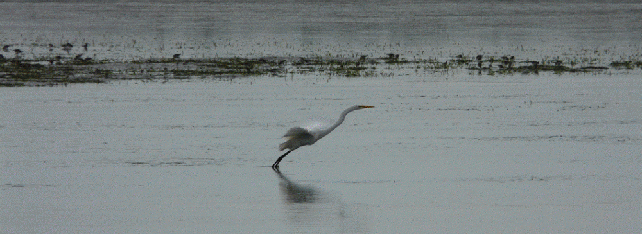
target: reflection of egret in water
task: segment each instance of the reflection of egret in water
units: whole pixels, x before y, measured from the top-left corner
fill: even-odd
[[[345,204],[338,199],[334,198],[314,187],[307,185],[303,185],[296,183],[283,174],[278,169],[274,169],[281,181],[279,184],[281,194],[286,205],[288,218],[295,228],[300,229],[305,232],[320,232],[324,233],[345,232],[367,232],[365,222],[358,206]]]
[[[282,194],[284,198],[287,203],[314,203],[317,199],[319,195],[315,189],[310,186],[303,186],[295,183],[290,180],[277,169],[273,171],[275,171],[281,180],[280,186]]]

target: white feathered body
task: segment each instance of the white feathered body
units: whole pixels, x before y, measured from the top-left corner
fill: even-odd
[[[329,127],[325,128],[320,124],[317,123],[306,128],[296,127],[289,129],[283,137],[288,139],[285,142],[279,145],[279,150],[282,151],[286,149],[294,150],[302,146],[311,145],[328,134],[340,125],[344,121],[347,114],[355,110],[358,110],[364,108],[371,108],[371,106],[364,106],[356,105],[349,108],[342,112],[338,119],[336,123]]]

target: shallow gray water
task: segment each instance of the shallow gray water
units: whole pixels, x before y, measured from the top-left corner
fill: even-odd
[[[392,53],[402,54],[405,58],[440,58],[461,54],[474,56],[478,54],[497,55],[513,55],[521,59],[540,59],[544,57],[603,57],[617,59],[640,56],[642,5],[637,1],[581,1],[574,3],[555,1],[429,1],[409,1],[392,3],[376,1],[285,1],[221,1],[159,1],[149,2],[127,1],[91,1],[80,3],[74,1],[40,2],[10,1],[0,3],[0,43],[22,49],[24,58],[60,55],[69,55],[58,47],[68,42],[76,45],[71,53],[99,59],[124,60],[169,57],[179,52],[183,58],[246,57],[296,55],[344,55],[364,54],[372,57]],[[13,56],[13,51],[1,52],[7,57]],[[87,52],[79,45],[90,43]],[[49,43],[57,47],[49,52]]]
[[[277,78],[261,77],[223,81],[201,80],[154,83],[129,82],[61,87],[3,89],[1,97],[0,144],[0,220],[3,233],[136,232],[463,232],[636,232],[640,224],[641,106],[639,74],[624,75],[530,76],[493,77],[462,74],[435,74],[363,79],[316,77]],[[315,117],[334,119],[342,109],[354,104],[373,104],[376,108],[352,112],[342,126],[314,145],[296,150],[281,163],[281,175],[269,167],[280,154],[276,149],[285,130]]]
[[[161,82],[128,81],[60,87],[2,88],[0,92],[0,233],[213,233],[282,232],[485,233],[635,233],[640,229],[641,151],[642,81],[638,70],[610,70],[602,73],[487,76],[461,70],[436,72],[382,66],[391,77],[348,78],[295,74],[284,77],[253,77],[227,80],[203,79]],[[573,56],[609,62],[613,60],[640,58],[640,3],[573,3],[513,1],[480,3],[456,1],[422,3],[410,1],[397,5],[376,3],[328,2],[153,2],[4,2],[0,3],[0,43],[23,50],[23,59],[61,55],[72,57],[81,52],[97,59],[125,60],[167,57],[179,52],[183,58],[284,55],[380,55],[399,52],[404,57],[444,58],[459,54],[514,55],[521,60]],[[377,108],[352,112],[342,126],[313,146],[298,149],[281,162],[281,174],[269,167],[280,154],[277,148],[285,131],[313,119],[335,119],[342,110],[355,104],[373,105]],[[68,53],[61,50],[60,45],[69,42],[77,45]],[[1,52],[7,59],[15,56],[11,50]],[[78,46],[89,42],[88,51]]]

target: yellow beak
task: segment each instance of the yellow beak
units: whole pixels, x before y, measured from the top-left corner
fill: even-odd
[[[374,106],[369,106],[361,105],[358,107],[363,108],[374,108]]]

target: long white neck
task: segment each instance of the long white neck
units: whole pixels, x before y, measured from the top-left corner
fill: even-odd
[[[347,114],[355,110],[357,110],[361,108],[357,105],[355,105],[345,110],[340,114],[339,118],[335,124],[330,127],[319,134],[317,140],[327,135],[336,128],[343,123]]]

